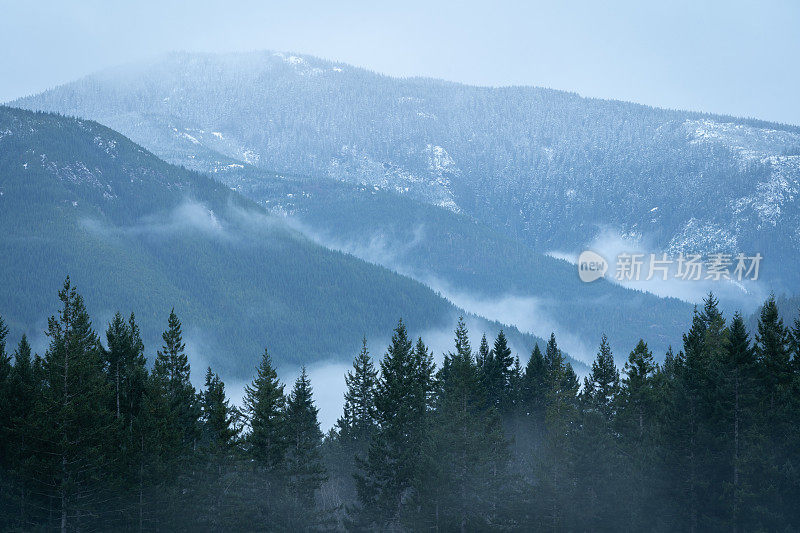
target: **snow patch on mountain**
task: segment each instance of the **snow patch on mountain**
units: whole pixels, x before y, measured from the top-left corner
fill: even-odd
[[[769,156],[761,159],[761,163],[769,166],[771,170],[768,179],[755,184],[755,191],[750,195],[732,202],[733,213],[738,216],[750,209],[754,211],[762,223],[776,227],[783,213],[786,204],[796,202],[796,196],[800,190],[800,185],[797,178],[800,174],[800,156]]]
[[[111,139],[106,140],[99,136],[94,136],[94,143],[99,147],[105,151],[111,158],[116,158],[117,154],[117,144],[115,140]]]
[[[708,119],[700,120],[687,120],[682,124],[691,144],[699,145],[709,143],[713,143],[724,146],[736,153],[744,160],[750,160],[759,159],[764,156],[775,154],[776,150],[781,151],[800,148],[800,134],[790,131],[785,131],[727,122],[722,122]]]
[[[274,52],[273,55],[279,58],[284,62],[294,67],[297,73],[301,75],[317,75],[322,73],[325,71],[319,67],[311,66],[308,60],[302,57],[294,55],[288,55],[281,52]]]
[[[670,255],[676,256],[680,253],[694,253],[705,254],[717,252],[725,252],[732,253],[736,251],[738,241],[736,235],[720,225],[711,221],[705,221],[692,217],[687,222],[681,231],[672,238],[667,248]]]
[[[458,174],[459,170],[454,161],[443,147],[428,143],[422,151],[408,150],[411,161],[422,159],[424,167],[415,171],[389,161],[378,161],[365,151],[354,145],[344,145],[336,156],[329,161],[327,172],[329,178],[365,186],[372,186],[391,191],[404,195],[408,194],[418,200],[445,208],[455,212],[461,212],[450,188],[450,177]]]

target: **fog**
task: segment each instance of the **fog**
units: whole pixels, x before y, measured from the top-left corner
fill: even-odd
[[[748,280],[683,280],[675,277],[677,266],[672,264],[665,281],[659,271],[651,280],[646,280],[650,262],[650,254],[655,253],[657,259],[661,257],[661,248],[648,236],[629,237],[612,228],[603,228],[598,234],[584,249],[597,252],[608,261],[609,267],[605,277],[608,281],[627,288],[644,291],[662,297],[673,297],[695,305],[699,303],[712,291],[725,308],[731,310],[740,310],[745,313],[753,312],[762,304],[769,294],[763,282]],[[620,280],[616,278],[616,259],[621,253],[634,254],[644,254],[640,280]],[[568,251],[557,250],[547,253],[552,257],[563,259],[577,266],[577,257],[583,250]],[[667,259],[675,259],[678,255],[667,253]]]
[[[362,242],[338,240],[315,230],[293,217],[280,217],[259,211],[229,205],[223,213],[217,214],[205,204],[187,198],[171,212],[150,216],[126,226],[116,226],[87,217],[80,222],[87,230],[106,239],[133,236],[164,237],[196,231],[211,238],[237,239],[242,238],[236,227],[252,230],[281,228],[321,245],[387,268],[425,284],[464,312],[473,348],[477,349],[484,332],[491,346],[497,330],[486,331],[487,325],[483,319],[515,327],[521,332],[547,338],[552,331],[556,334],[561,348],[578,360],[589,362],[594,358],[594,349],[547,315],[540,299],[529,295],[511,294],[488,298],[454,287],[430,273],[421,273],[403,262],[403,257],[410,253],[425,239],[425,227],[421,224],[413,229],[411,239],[399,241],[377,232]],[[313,389],[321,427],[325,432],[333,427],[342,411],[346,387],[344,378],[356,353],[347,353],[327,360],[307,362],[306,367]],[[191,367],[191,381],[198,391],[203,390],[212,347],[217,344],[207,331],[202,331],[187,324],[184,333],[187,353]],[[455,312],[445,327],[408,332],[413,339],[421,337],[433,354],[437,366],[441,365],[445,353],[453,350],[455,329],[459,313]],[[256,371],[255,365],[248,380],[235,379],[222,374],[228,397],[232,404],[242,407],[246,384],[251,383]],[[367,346],[377,367],[389,344],[392,331],[367,340]],[[300,372],[300,366],[278,365],[279,377],[288,395]],[[517,346],[512,339],[509,346],[524,366],[529,356],[527,347]],[[107,310],[100,313],[96,328],[103,333],[114,312]],[[160,345],[146,345],[146,354],[151,364]],[[46,337],[38,343],[46,349]]]
[[[83,227],[94,234],[105,237],[134,236],[163,236],[172,235],[189,231],[198,231],[211,236],[221,237],[229,235],[215,212],[204,204],[188,198],[170,212],[144,217],[136,223],[122,226],[113,225],[91,218],[83,218],[79,221]]]
[[[385,267],[423,283],[459,308],[470,314],[517,328],[521,332],[547,339],[551,333],[555,333],[561,348],[578,360],[589,362],[595,358],[594,349],[572,332],[571,329],[548,316],[540,299],[532,295],[520,294],[506,294],[496,297],[486,297],[464,289],[458,288],[429,272],[423,272],[405,263],[402,258],[413,252],[415,248],[425,237],[425,227],[421,224],[414,228],[412,238],[405,241],[392,240],[383,233],[377,232],[363,241],[345,240],[339,239],[309,226],[296,218],[287,218],[290,225],[320,245],[352,255],[366,261]],[[519,357],[527,361],[527,355]]]

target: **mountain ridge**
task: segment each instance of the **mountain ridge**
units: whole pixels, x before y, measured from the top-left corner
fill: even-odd
[[[534,256],[602,247],[607,233],[632,247],[647,247],[649,252],[761,252],[765,257],[761,283],[747,287],[723,286],[738,299],[726,306],[752,305],[769,290],[796,292],[800,275],[780,266],[800,258],[800,129],[794,126],[691,111],[670,110],[536,87],[487,88],[420,78],[396,78],[336,62],[278,52],[215,55],[182,53],[128,67],[117,67],[18,102],[27,107],[39,107],[94,118],[135,139],[166,160],[207,174],[277,213],[294,210],[343,248],[363,238],[357,233],[359,210],[374,211],[378,201],[385,213],[371,216],[376,225],[396,234],[388,219],[399,216],[412,229],[417,223],[403,211],[422,213],[402,203],[364,198],[352,205],[351,220],[340,218],[335,226],[325,217],[357,189],[373,190],[452,212],[476,222],[519,247],[531,250],[529,264],[540,264],[574,283],[575,273]],[[551,287],[568,283],[531,274],[530,286],[510,281],[496,291],[525,297],[546,295]],[[683,321],[680,306],[654,300],[651,307]],[[329,194],[327,205],[313,197],[327,194],[333,181],[352,188],[350,194]],[[625,343],[642,328],[623,318]],[[475,294],[484,290],[485,276],[462,287]],[[456,278],[464,265],[453,263],[441,267]],[[593,325],[582,311],[577,314],[585,331]],[[576,299],[596,290],[578,284]],[[450,231],[476,232],[455,221]],[[511,278],[512,272],[497,270],[497,279]],[[447,246],[448,236],[440,234],[437,246]],[[666,334],[663,342],[673,345],[680,340]],[[304,186],[294,186],[292,176],[302,176]],[[386,244],[402,248],[403,240]],[[566,316],[566,306],[553,312]],[[617,346],[618,354],[631,347]]]
[[[81,291],[101,330],[114,311],[136,312],[149,350],[155,350],[170,307],[176,307],[199,359],[231,377],[248,376],[266,345],[282,365],[325,360],[349,360],[357,350],[356,341],[363,335],[383,339],[401,316],[417,332],[449,328],[459,310],[421,284],[348,255],[323,248],[266,213],[255,204],[204,175],[169,165],[109,128],[92,121],[72,119],[0,106],[0,225],[2,232],[0,260],[5,280],[0,292],[0,310],[15,337],[24,332],[43,342],[36,330],[52,310],[57,290],[68,273]],[[520,353],[530,349],[535,338],[505,327]],[[490,334],[502,325],[470,316],[472,324]]]
[[[793,191],[798,189],[797,153],[800,149],[800,128],[713,114],[669,110],[611,100],[586,98],[552,89],[525,87],[485,88],[417,78],[395,78],[340,63],[274,52],[218,55],[175,53],[158,62],[115,68],[16,102],[18,106],[56,111],[98,120],[128,135],[171,162],[206,172],[241,161],[268,170],[369,184],[473,216],[546,252],[563,243],[578,249],[597,235],[599,225],[608,225],[637,240],[649,235],[660,249],[690,248],[700,242],[711,250],[735,247],[744,252],[766,240],[757,234],[763,224],[792,226],[799,220]],[[800,234],[770,230],[767,241],[779,260],[794,258],[800,246]],[[723,193],[722,184],[728,189],[714,205],[705,204],[697,188]],[[597,207],[614,201],[615,213],[597,212]],[[669,217],[652,211],[653,206],[673,209]],[[795,285],[796,276],[779,282]],[[552,222],[539,218],[544,209]]]

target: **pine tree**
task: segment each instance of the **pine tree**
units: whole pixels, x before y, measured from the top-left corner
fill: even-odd
[[[14,523],[21,528],[30,523],[31,506],[33,499],[30,475],[34,464],[35,445],[37,437],[31,430],[34,425],[32,418],[36,412],[35,404],[39,401],[41,391],[35,373],[30,344],[28,343],[27,336],[23,335],[14,354],[14,365],[12,373],[12,413],[10,421],[9,438],[14,444],[7,457],[11,465],[8,479],[14,484],[13,493],[9,495],[13,506],[4,516],[9,516],[10,523]],[[16,519],[12,521],[11,515],[16,515]]]
[[[205,529],[217,530],[223,527],[226,518],[231,515],[229,507],[234,499],[229,489],[239,480],[233,464],[233,453],[237,435],[234,427],[233,412],[225,395],[224,382],[208,367],[205,379],[205,387],[200,396],[202,431],[200,452],[202,460],[194,473],[191,489],[193,494],[192,503],[194,519]]]
[[[166,528],[176,528],[186,512],[182,498],[188,493],[193,481],[190,479],[191,467],[197,457],[196,452],[201,432],[200,420],[201,412],[196,392],[190,381],[190,367],[182,338],[181,324],[173,309],[169,317],[167,330],[162,334],[163,346],[157,353],[152,372],[147,381],[142,404],[142,414],[138,423],[138,440],[140,457],[138,514],[140,522],[148,520],[146,514],[151,513],[153,521]]]
[[[11,502],[13,489],[10,483],[10,474],[12,467],[11,459],[12,429],[12,371],[11,358],[6,353],[6,339],[8,330],[2,317],[0,317],[0,529],[10,528],[11,506]]]
[[[791,356],[793,365],[793,369],[796,375],[800,372],[800,317],[794,319],[795,320],[791,329],[790,335],[791,345]]]
[[[205,389],[202,393],[200,402],[201,408],[201,416],[203,431],[203,444],[213,454],[224,453],[234,445],[236,434],[233,423],[234,419],[231,406],[225,395],[224,382],[208,367],[205,379]]]
[[[357,490],[361,508],[356,513],[356,522],[365,527],[382,527],[388,524],[397,524],[401,518],[404,500],[419,472],[420,457],[433,387],[433,361],[420,339],[415,349],[401,319],[395,329],[391,343],[381,364],[381,374],[375,399],[376,418],[378,423],[378,430],[370,446],[366,461],[359,461],[361,472],[356,475]]]
[[[790,522],[794,511],[792,497],[800,493],[796,472],[799,464],[796,451],[793,446],[796,441],[798,417],[796,411],[799,407],[797,382],[791,360],[791,337],[780,316],[774,295],[770,295],[761,310],[756,338],[755,350],[760,369],[759,392],[762,399],[761,410],[763,414],[761,422],[761,432],[764,438],[762,449],[766,459],[765,465],[775,482],[773,491],[761,497],[766,511],[763,518],[766,529],[777,529],[781,524]]]
[[[755,448],[754,420],[756,403],[756,387],[757,365],[753,349],[741,315],[736,313],[731,321],[727,356],[724,361],[720,392],[720,400],[723,404],[725,427],[720,429],[726,441],[723,450],[726,450],[725,465],[727,472],[727,477],[723,474],[723,483],[730,488],[727,499],[731,502],[726,506],[729,516],[729,525],[734,531],[755,529],[756,525],[752,520],[753,513],[749,510],[756,504],[749,497],[754,487],[751,483],[752,467],[752,458]]]
[[[512,407],[512,393],[513,367],[514,361],[504,333],[501,329],[492,348],[484,359],[481,368],[481,380],[488,399],[497,409],[503,415],[509,414]]]
[[[646,427],[646,418],[648,414],[648,408],[651,401],[651,391],[648,383],[656,368],[654,362],[652,354],[644,341],[640,339],[636,347],[630,354],[624,368],[624,377],[622,381],[625,407],[628,415],[635,427],[635,431],[640,435],[644,434]]]
[[[648,479],[652,476],[649,472],[657,458],[652,456],[653,444],[656,440],[656,417],[654,379],[656,368],[652,354],[645,342],[640,339],[624,366],[619,397],[619,414],[618,419],[619,431],[625,436],[620,445],[626,459],[622,464],[628,490],[625,498],[634,503],[627,507],[626,528],[638,529],[648,524],[648,518],[644,513],[647,505],[651,505],[654,495],[648,492]]]
[[[618,510],[622,505],[622,500],[613,496],[620,492],[614,488],[620,485],[619,475],[620,461],[618,434],[614,427],[617,400],[620,388],[619,373],[615,365],[607,338],[603,334],[598,353],[588,377],[584,378],[584,386],[580,396],[581,409],[579,430],[573,433],[572,444],[575,450],[575,474],[579,482],[575,502],[583,511],[574,518],[574,528],[585,530],[612,530],[618,521]]]
[[[59,315],[49,318],[47,334],[51,341],[44,360],[45,383],[43,400],[39,406],[41,410],[32,417],[36,422],[38,434],[43,444],[36,468],[40,473],[38,490],[52,490],[57,503],[58,526],[63,531],[79,527],[82,523],[97,520],[97,513],[102,509],[100,499],[107,496],[103,486],[108,484],[107,471],[111,459],[112,451],[108,436],[113,433],[115,425],[113,414],[108,408],[112,403],[112,393],[104,374],[99,340],[93,329],[81,297],[67,277],[59,296],[63,307]]]
[[[378,374],[367,349],[366,338],[362,338],[362,349],[353,360],[353,368],[346,373],[345,378],[347,389],[345,393],[345,402],[342,415],[325,441],[327,461],[326,465],[335,486],[335,493],[342,506],[356,499],[356,485],[354,476],[357,461],[365,461],[370,444],[377,430],[375,399]]]
[[[326,479],[325,469],[322,463],[320,449],[323,436],[318,423],[318,411],[313,402],[311,385],[304,366],[286,403],[285,432],[287,444],[286,461],[287,488],[295,509],[307,512],[313,509],[315,493]]]
[[[480,372],[483,373],[485,363],[489,360],[490,348],[489,348],[485,333],[482,336],[480,343],[479,348],[476,354],[476,365]]]
[[[282,460],[285,452],[285,442],[281,430],[283,422],[283,411],[285,402],[284,387],[280,382],[268,351],[265,349],[257,370],[257,375],[252,384],[245,387],[244,409],[252,431],[246,437],[247,450],[260,466],[270,471],[274,470]]]
[[[521,401],[526,411],[527,415],[533,419],[538,423],[543,423],[544,412],[546,403],[548,373],[544,357],[537,343],[532,352],[529,360],[525,368],[522,383]]]
[[[182,338],[182,329],[180,321],[172,308],[169,316],[167,329],[162,335],[164,344],[157,354],[152,375],[156,383],[163,388],[163,392],[166,396],[171,411],[170,422],[179,434],[186,454],[193,450],[197,443],[200,431],[199,423],[200,413],[195,390],[190,381],[190,366]]]
[[[3,460],[8,454],[6,447],[11,442],[7,435],[11,425],[11,405],[12,383],[11,379],[12,375],[12,366],[10,354],[6,354],[6,339],[9,331],[2,317],[0,315],[0,472],[5,466]]]
[[[756,354],[762,368],[762,380],[769,403],[770,410],[774,410],[777,404],[776,402],[787,389],[792,377],[789,333],[780,316],[774,295],[771,295],[762,307],[758,324],[758,333],[756,337]]]
[[[144,347],[134,315],[131,314],[127,323],[120,313],[116,313],[106,331],[107,348],[104,352],[104,358],[106,370],[115,392],[115,403],[114,407],[117,418],[122,421],[123,426],[129,428],[138,413],[144,391],[144,383],[146,376],[146,360],[144,356]]]
[[[378,377],[377,372],[367,350],[366,337],[362,341],[362,349],[353,362],[353,369],[347,372],[345,379],[346,385],[344,413],[337,423],[340,439],[353,447],[353,451],[363,453],[368,445],[376,428],[375,397]]]
[[[487,402],[478,371],[468,340],[468,333],[462,317],[456,329],[455,352],[446,354],[443,366],[438,375],[439,382],[436,409],[424,448],[425,466],[416,480],[417,502],[422,511],[415,524],[415,529],[421,527],[442,528],[457,525],[462,531],[486,528],[498,521],[498,502],[502,500],[501,491],[508,483],[507,468],[508,453],[500,418],[495,406]]]
[[[606,420],[611,421],[616,398],[619,391],[620,383],[619,373],[614,363],[613,356],[606,336],[602,335],[598,356],[592,364],[590,375],[584,379],[584,385],[582,393],[585,402],[590,409],[597,410]]]
[[[670,503],[670,514],[676,515],[675,523],[682,529],[696,531],[698,527],[700,510],[698,501],[701,488],[699,482],[699,471],[701,467],[699,452],[699,429],[701,406],[701,393],[698,380],[705,374],[704,342],[707,325],[702,315],[695,306],[690,330],[683,335],[683,349],[674,360],[675,377],[669,391],[669,406],[663,422],[667,453],[665,475],[670,477],[666,485],[672,489],[676,495]]]
[[[133,312],[126,322],[120,313],[116,313],[106,331],[107,348],[103,352],[106,375],[113,390],[114,403],[111,407],[117,420],[117,433],[115,437],[119,457],[115,464],[125,495],[137,495],[143,491],[141,471],[143,459],[142,438],[140,425],[135,428],[135,424],[141,412],[148,374],[144,352],[144,347]],[[139,513],[135,509],[132,514],[135,516]],[[141,504],[129,507],[138,508]]]
[[[555,335],[551,334],[544,354],[545,382],[544,431],[541,448],[541,455],[535,467],[538,471],[542,485],[542,498],[537,504],[542,506],[539,510],[540,526],[556,529],[564,527],[566,518],[565,505],[574,489],[570,482],[574,451],[570,445],[571,436],[574,431],[577,418],[577,395],[579,388],[579,383],[571,365],[565,362],[564,356],[557,344]]]
[[[108,327],[106,334],[108,348],[104,354],[106,363],[108,367],[108,373],[113,382],[115,391],[115,397],[116,417],[121,419],[121,383],[124,373],[123,368],[125,355],[125,351],[129,343],[128,338],[129,336],[125,322],[121,314],[117,311]]]

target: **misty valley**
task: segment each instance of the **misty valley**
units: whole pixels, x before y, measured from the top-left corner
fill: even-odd
[[[650,531],[800,532],[800,245],[800,133],[789,67],[800,46],[796,5],[727,5],[700,19],[707,6],[646,5],[615,11],[605,4],[513,6],[460,5],[455,9],[421,6],[412,26],[433,29],[396,32],[414,6],[348,3],[301,8],[293,3],[198,2],[179,14],[169,2],[106,6],[43,1],[2,7],[0,53],[0,532],[178,531],[583,532]],[[367,68],[303,53],[265,50],[266,43],[308,43],[348,59]],[[24,48],[8,41],[29,25]]]
[[[264,349],[240,407],[231,403],[219,375],[208,366],[202,388],[195,390],[180,318],[171,310],[154,361],[149,362],[135,314],[115,314],[101,339],[74,284],[67,278],[58,294],[60,306],[48,322],[49,345],[43,356],[33,353],[25,334],[12,351],[4,321],[0,318],[0,439],[3,464],[0,507],[3,529],[134,530],[445,530],[604,530],[779,529],[781,524],[796,523],[800,486],[791,465],[798,461],[798,382],[800,378],[800,317],[791,328],[783,323],[774,297],[763,304],[753,337],[740,313],[725,318],[712,294],[697,311],[677,353],[671,347],[659,364],[643,339],[638,342],[619,369],[605,334],[587,376],[581,380],[558,346],[555,335],[525,358],[513,355],[502,329],[493,340],[483,334],[475,350],[463,317],[458,321],[451,346],[438,366],[422,337],[415,338],[400,319],[382,358],[370,355],[365,338],[345,377],[344,407],[333,428],[322,433],[312,383],[304,367],[292,385],[281,381],[268,349]]]

